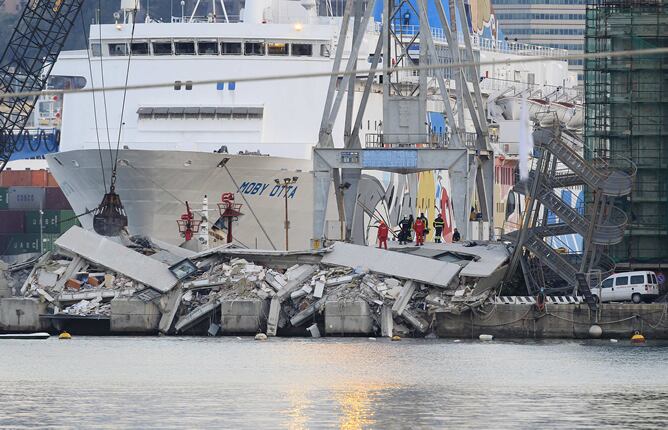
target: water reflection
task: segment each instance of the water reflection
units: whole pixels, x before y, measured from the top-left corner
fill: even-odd
[[[0,428],[62,427],[67,428],[283,428],[298,429],[321,428],[539,428],[662,427],[668,419],[668,366],[664,365],[666,348],[651,344],[641,349],[601,342],[537,342],[495,343],[432,341],[373,342],[366,339],[276,340],[259,343],[249,339],[101,338],[78,338],[71,342],[2,343],[0,371]]]

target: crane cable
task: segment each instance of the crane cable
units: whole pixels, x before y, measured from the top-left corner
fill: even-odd
[[[128,56],[122,102],[119,123],[119,128],[114,160],[112,164],[112,171],[110,188],[113,193],[117,176],[118,158],[123,126],[124,122],[123,122],[126,103],[127,93],[129,78],[130,68],[132,57],[132,47],[134,39],[136,26],[138,6],[139,3],[136,3],[132,13],[132,24],[130,40],[128,45],[126,45],[128,50]]]
[[[101,15],[102,11],[101,4],[101,0],[98,0],[98,9],[97,7],[98,14],[97,18],[98,24],[98,29],[100,45],[100,67],[102,90],[104,111],[105,121],[107,140],[109,150],[110,162],[112,166],[113,164],[112,151],[110,133],[109,121],[107,104],[106,91],[105,79],[104,70],[104,57],[102,51],[102,28]],[[106,192],[106,186],[105,188],[105,194]]]
[[[98,118],[96,102],[96,96],[94,91],[92,94],[94,119],[96,136],[96,137],[100,161],[101,170],[104,189],[106,194],[107,191],[105,171],[104,167],[102,151],[101,147],[100,134],[98,123]],[[89,47],[86,47],[87,59],[88,63],[91,82],[91,89],[95,87],[92,67],[92,63],[90,55],[90,51]],[[81,22],[85,39],[89,40],[84,19],[83,12],[80,13]]]

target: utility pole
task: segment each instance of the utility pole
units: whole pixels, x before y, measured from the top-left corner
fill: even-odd
[[[295,176],[291,178],[284,178],[283,180],[277,179],[274,180],[277,185],[282,185],[284,193],[285,217],[284,223],[285,233],[285,250],[288,251],[289,249],[289,231],[290,225],[288,211],[288,187],[296,183],[299,177]]]

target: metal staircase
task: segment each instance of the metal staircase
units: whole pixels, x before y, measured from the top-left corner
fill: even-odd
[[[541,290],[547,293],[552,289],[564,289],[563,285],[555,286],[548,274],[543,272],[544,267],[559,277],[562,284],[583,296],[592,309],[597,306],[590,290],[593,285],[614,272],[614,263],[602,251],[603,247],[621,242],[628,220],[625,213],[613,205],[614,198],[630,193],[636,168],[629,160],[620,160],[613,166],[610,161],[601,159],[585,160],[577,151],[584,151],[581,139],[558,126],[547,128],[538,128],[533,134],[535,150],[532,169],[527,180],[516,184],[514,190],[526,196],[526,205],[520,230],[505,235],[505,239],[514,242],[515,246],[509,269],[513,271],[519,261],[524,272],[529,294],[534,294]],[[577,254],[565,254],[549,245],[543,238],[562,235],[576,233],[584,237],[584,252]],[[587,204],[586,213],[581,214],[554,191],[585,184],[593,199]],[[548,210],[559,218],[559,223],[548,224]]]

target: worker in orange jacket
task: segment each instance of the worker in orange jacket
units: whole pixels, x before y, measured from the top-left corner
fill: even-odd
[[[382,248],[383,246],[386,250],[387,248],[387,243],[389,232],[389,228],[385,222],[384,221],[380,221],[378,228],[377,236],[378,240],[378,248]]]
[[[417,218],[414,223],[413,228],[415,232],[416,238],[416,245],[421,247],[424,243],[425,224],[421,218]]]

